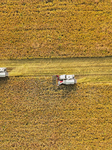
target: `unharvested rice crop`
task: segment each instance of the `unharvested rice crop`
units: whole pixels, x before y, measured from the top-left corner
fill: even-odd
[[[29,0],[23,0],[25,1],[20,0],[16,1],[12,0],[8,1],[4,0],[0,0],[0,13],[1,17],[0,22],[0,59],[20,59],[35,58],[70,57],[92,57],[112,56],[112,27],[111,29],[112,21],[112,14],[111,16],[112,6],[110,0],[106,1],[100,1],[99,3],[95,3],[95,1],[91,0],[86,0],[74,1],[76,0],[69,1],[65,0],[59,1],[60,0],[55,0],[51,2],[47,1]]]
[[[0,149],[5,150],[10,149],[8,150],[19,149],[17,150],[26,149],[38,149],[46,150],[51,149],[55,150],[60,149],[60,150],[65,149],[90,150],[94,149],[103,150],[112,150],[112,116],[111,118],[112,110],[112,83],[78,83],[77,85],[56,87],[53,85],[50,77],[41,77],[37,78],[27,77],[11,77],[7,80],[0,80],[0,114],[1,120],[0,125],[1,133]]]

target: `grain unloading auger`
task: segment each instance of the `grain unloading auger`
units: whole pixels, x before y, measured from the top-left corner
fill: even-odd
[[[58,81],[58,85],[56,86],[63,85],[72,85],[77,83],[76,78],[75,80],[75,75],[59,75],[61,76],[57,75],[53,75],[55,76],[52,76],[53,84],[56,84],[57,79]]]

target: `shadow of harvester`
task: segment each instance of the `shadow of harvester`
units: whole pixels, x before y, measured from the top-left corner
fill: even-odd
[[[63,91],[62,98],[66,98],[69,97],[69,96],[71,92],[75,93],[77,90],[77,84],[73,84],[75,85],[61,85],[56,89],[58,90],[62,90]]]
[[[63,84],[59,86],[56,85],[58,85],[57,80],[55,75],[53,75],[52,78],[52,82],[54,89],[53,87],[54,90],[59,92],[60,90],[63,91],[62,94],[62,98],[66,98],[71,92],[76,92],[77,88],[77,84],[69,85],[63,85]]]
[[[2,84],[6,84],[9,78],[10,77],[7,77],[3,78],[5,77],[0,77],[0,87]]]

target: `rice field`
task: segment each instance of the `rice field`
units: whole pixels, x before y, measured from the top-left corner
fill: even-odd
[[[0,79],[0,150],[112,150],[112,41],[112,27],[111,29],[112,21],[112,6],[110,0],[50,0],[0,0],[0,63],[0,67],[7,67],[9,77],[5,79]],[[52,80],[52,76],[58,74],[74,74],[78,84],[66,86],[58,86],[53,84]]]

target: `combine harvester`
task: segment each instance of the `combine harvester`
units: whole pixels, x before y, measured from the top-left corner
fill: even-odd
[[[53,83],[56,83],[56,77],[58,80],[58,85],[56,86],[65,85],[72,85],[77,83],[76,78],[75,80],[75,75],[59,75],[61,76],[57,75],[52,77]]]
[[[0,78],[4,77],[2,78],[7,77],[8,77],[8,73],[6,68],[0,68]]]

